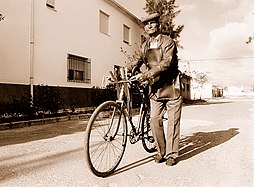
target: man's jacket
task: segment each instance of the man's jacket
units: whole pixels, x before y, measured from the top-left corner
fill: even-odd
[[[145,64],[147,68],[147,71],[143,72],[143,77],[150,82],[150,94],[152,99],[159,100],[173,100],[179,98],[180,94],[180,88],[179,75],[178,64],[177,49],[174,41],[168,36],[164,35],[160,35],[157,42],[157,48],[150,49],[150,38],[142,44],[139,54],[136,58],[136,60],[131,63],[131,66],[140,66],[143,64]]]

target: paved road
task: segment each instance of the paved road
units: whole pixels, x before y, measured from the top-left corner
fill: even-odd
[[[254,177],[253,162],[254,158],[253,151],[254,145],[253,141],[254,102],[254,98],[231,98],[229,99],[217,100],[205,105],[199,105],[185,106],[183,110],[181,128],[181,150],[178,164],[172,167],[168,167],[164,163],[160,164],[156,164],[153,160],[153,154],[149,154],[144,151],[140,143],[133,145],[128,144],[123,160],[113,176],[105,178],[99,178],[90,173],[85,165],[83,145],[83,139],[86,121],[71,121],[63,123],[29,127],[18,129],[0,131],[0,186],[16,186],[20,187],[24,186],[91,186],[95,187],[138,186],[142,187],[151,186],[183,186],[204,187],[215,186],[248,187],[253,186]]]

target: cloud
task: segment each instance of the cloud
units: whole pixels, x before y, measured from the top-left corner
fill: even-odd
[[[254,52],[254,47],[253,43],[249,44],[246,44],[247,38],[253,34],[254,34],[254,15],[252,19],[251,16],[246,16],[243,22],[233,22],[227,23],[222,27],[215,29],[210,32],[210,44],[208,50],[207,48],[207,52],[210,56],[219,57],[236,57],[249,56],[253,56]]]
[[[244,0],[240,1],[236,1],[233,5],[231,9],[228,8],[228,12],[227,10],[221,17],[225,20],[224,21],[236,20],[234,21],[242,21],[243,17],[247,15],[252,15],[252,14],[254,11],[253,6],[254,8],[254,1],[252,0]]]
[[[182,22],[184,22],[185,28],[182,35],[184,49],[179,51],[179,57],[184,60],[190,60],[190,69],[191,71],[195,70],[199,72],[209,72],[208,75],[211,79],[211,82],[227,86],[234,85],[239,86],[243,85],[247,87],[254,83],[254,58],[244,58],[247,57],[254,57],[254,39],[251,44],[246,44],[246,42],[250,36],[254,34],[254,4],[254,0],[213,0],[213,4],[210,0],[209,8],[206,2],[197,4],[198,3],[191,1],[194,5],[183,5],[181,8],[185,11],[182,11],[183,15]],[[187,63],[183,61],[180,65],[184,65]],[[199,8],[195,10],[196,4]]]
[[[254,69],[254,43],[246,44],[246,40],[254,33],[254,15],[245,16],[242,22],[231,22],[227,23],[222,27],[215,29],[210,32],[210,43],[206,53],[208,54],[206,55],[215,58],[222,59],[222,60],[211,62],[209,67],[213,70],[213,77],[215,81],[217,76],[218,77],[217,81],[224,85],[236,85],[238,86],[243,85],[247,87],[254,83],[254,77],[253,79]],[[230,58],[224,60],[223,58]],[[253,57],[251,58],[245,58],[247,57]]]
[[[219,16],[223,19],[225,23],[223,27],[217,28],[211,31],[209,35],[210,39],[210,43],[209,47],[207,51],[209,51],[210,55],[219,56],[239,56],[237,57],[244,56],[253,56],[254,52],[254,48],[253,44],[247,45],[246,44],[247,39],[254,34],[254,17],[253,12],[254,0],[244,0],[240,1],[234,0],[213,0],[225,7],[225,13]],[[226,6],[232,6],[231,7]]]

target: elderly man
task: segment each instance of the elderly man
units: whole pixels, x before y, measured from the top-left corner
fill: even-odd
[[[166,160],[166,165],[172,166],[176,164],[176,158],[178,157],[179,149],[180,127],[180,123],[182,104],[182,98],[180,94],[180,89],[178,63],[177,50],[176,45],[173,39],[166,35],[161,34],[160,27],[160,16],[157,12],[149,15],[142,20],[145,32],[150,36],[147,39],[142,45],[139,54],[135,60],[127,64],[128,69],[131,69],[136,66],[140,67],[144,63],[148,70],[133,77],[141,82],[148,82],[150,87],[151,120],[151,126],[158,152],[155,158],[155,162],[160,163]],[[165,133],[162,119],[165,112],[167,113],[168,121]]]

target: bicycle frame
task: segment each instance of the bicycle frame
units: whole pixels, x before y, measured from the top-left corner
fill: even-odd
[[[141,95],[142,95],[142,100],[140,108],[138,117],[138,121],[136,125],[134,125],[132,118],[132,100],[130,88],[133,83],[133,82],[128,80],[128,75],[127,70],[123,67],[118,66],[120,67],[115,68],[114,73],[110,72],[112,78],[114,82],[112,83],[116,85],[117,95],[117,100],[116,102],[120,105],[121,109],[125,114],[131,126],[132,132],[136,140],[135,139],[134,143],[138,141],[140,139],[141,131],[142,119],[141,119],[143,112],[144,114],[145,107],[148,107],[146,101],[144,90],[139,90]]]
[[[96,176],[105,177],[113,173],[121,161],[125,150],[128,136],[131,144],[133,144],[141,140],[144,148],[148,153],[153,153],[156,149],[154,140],[151,134],[149,106],[149,100],[146,94],[147,93],[145,87],[140,89],[139,85],[134,83],[128,79],[127,71],[122,67],[114,70],[114,73],[110,72],[113,84],[115,85],[117,92],[117,100],[115,101],[110,100],[104,102],[96,108],[89,120],[85,134],[85,151],[88,167]],[[135,127],[132,116],[132,98],[133,86],[137,87],[139,93],[142,97],[138,120],[138,121]],[[131,127],[129,132],[127,125],[129,121]]]

